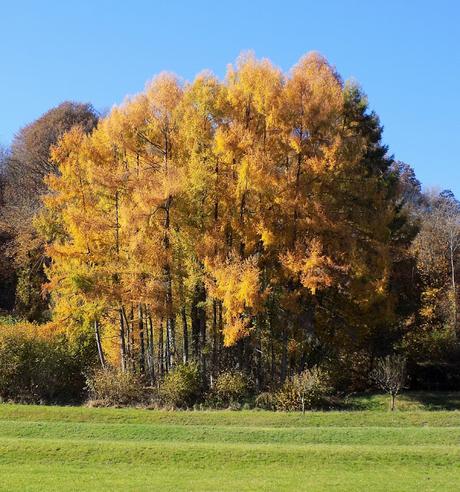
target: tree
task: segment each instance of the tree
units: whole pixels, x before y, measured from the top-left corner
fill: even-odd
[[[451,192],[444,191],[440,193],[432,192],[426,195],[426,204],[419,210],[420,230],[413,243],[413,251],[417,259],[417,264],[425,284],[425,291],[431,299],[437,298],[437,306],[448,305],[447,313],[445,317],[449,324],[453,335],[458,337],[458,304],[457,279],[458,257],[460,250],[460,205]],[[424,314],[429,314],[430,310],[429,306],[425,306]]]
[[[76,125],[81,127],[84,132],[89,132],[97,125],[98,117],[91,105],[65,101],[19,131],[13,141],[4,172],[4,204],[1,211],[0,220],[1,227],[12,239],[8,244],[7,255],[15,261],[17,278],[16,293],[16,310],[30,320],[37,320],[42,318],[47,307],[47,300],[42,296],[41,285],[47,280],[42,270],[46,260],[43,254],[43,244],[34,227],[33,220],[41,208],[41,196],[47,192],[45,177],[56,173],[57,169],[50,156],[50,150],[58,141],[62,135]]]
[[[391,412],[395,410],[395,401],[398,394],[404,386],[406,378],[406,358],[402,355],[395,354],[393,355],[389,355],[383,358],[377,359],[375,367],[371,374],[371,377],[377,385],[391,396],[390,407]]]
[[[295,392],[296,392],[301,404],[302,413],[305,414],[306,408],[311,408],[321,403],[324,398],[331,390],[328,383],[328,375],[321,369],[316,366],[310,369],[306,369],[293,377],[292,384]]]
[[[13,140],[11,147],[11,157],[8,168],[9,180],[17,186],[21,184],[21,189],[33,202],[36,206],[40,207],[40,195],[47,189],[43,179],[48,175],[57,173],[57,169],[50,157],[50,148],[56,144],[60,137],[74,126],[81,126],[85,133],[91,132],[97,123],[98,117],[93,107],[89,104],[70,102],[63,102],[20,130]]]
[[[381,142],[381,126],[359,86],[344,84],[334,69],[318,54],[305,55],[289,74],[284,74],[270,62],[245,53],[229,70],[223,83],[209,73],[200,74],[192,84],[182,84],[172,74],[162,74],[146,86],[146,90],[113,109],[90,135],[81,127],[65,134],[54,149],[52,163],[59,172],[47,180],[50,190],[40,222],[46,234],[51,265],[47,270],[55,316],[75,322],[79,319],[94,328],[104,362],[147,375],[152,383],[171,371],[178,361],[197,361],[205,387],[224,369],[244,372],[259,389],[277,383],[326,359],[345,360],[347,355],[357,352],[371,360],[374,348],[369,339],[394,320],[389,290],[391,234],[395,215],[394,198],[395,177],[386,148]]]

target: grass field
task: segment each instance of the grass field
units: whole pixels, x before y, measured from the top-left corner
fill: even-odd
[[[349,404],[370,410],[359,411],[295,413],[288,414],[257,411],[172,412],[130,409],[93,409],[81,407],[59,407],[0,405],[0,491],[33,490],[54,491],[89,490],[134,491],[147,490],[176,491],[317,490],[376,491],[437,490],[454,491],[460,489],[460,411],[432,410],[458,407],[460,400],[457,394],[441,399],[425,394],[423,398],[408,394],[400,404],[401,410],[392,414],[383,410],[387,401],[380,397],[354,399]]]

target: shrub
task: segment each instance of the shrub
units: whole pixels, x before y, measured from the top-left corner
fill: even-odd
[[[23,322],[23,320],[14,316],[10,314],[6,314],[4,315],[0,315],[0,326],[3,325],[11,325],[18,324],[21,322]]]
[[[236,371],[228,371],[226,372],[222,372],[217,378],[211,393],[211,397],[217,406],[234,406],[242,403],[245,397],[247,396],[249,388],[249,382],[247,377],[242,372]]]
[[[395,408],[395,403],[396,397],[404,385],[406,377],[406,359],[403,355],[394,354],[383,358],[377,359],[375,367],[371,374],[371,377],[379,387],[391,396],[390,405],[390,409],[392,412]]]
[[[279,390],[274,393],[274,406],[276,410],[287,411],[295,411],[300,409],[300,402],[298,398],[297,392],[295,390],[292,379],[288,379]]]
[[[164,404],[169,405],[175,408],[187,408],[193,405],[199,396],[201,386],[199,369],[197,364],[193,363],[179,365],[171,372],[166,375],[160,387],[160,397]]]
[[[270,392],[263,392],[258,395],[257,396],[255,400],[255,407],[258,408],[266,410],[275,410],[276,406],[276,398],[274,394]]]
[[[304,412],[307,409],[317,408],[323,405],[327,396],[331,393],[331,389],[328,383],[328,377],[326,372],[317,367],[308,369],[286,381],[282,388],[275,394],[275,406],[277,410],[293,411],[300,410]]]
[[[125,372],[115,368],[108,368],[106,369],[99,369],[93,372],[87,379],[87,386],[91,400],[99,405],[106,406],[126,406],[140,403],[145,400],[145,391],[141,380],[138,375],[129,372]]]
[[[83,397],[85,384],[84,372],[92,360],[91,349],[79,349],[68,343],[67,337],[61,333],[50,332],[47,327],[24,323],[13,325],[0,325],[0,395],[2,399],[30,403],[59,403],[80,401]],[[83,343],[82,347],[90,347]]]

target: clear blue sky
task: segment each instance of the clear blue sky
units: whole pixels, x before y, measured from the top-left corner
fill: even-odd
[[[146,81],[162,70],[174,71],[188,81],[206,67],[223,77],[227,64],[234,60],[242,50],[253,49],[258,57],[268,57],[286,71],[305,53],[315,49],[325,55],[344,77],[357,79],[368,94],[371,107],[377,111],[385,127],[384,139],[397,158],[411,164],[424,185],[450,188],[460,196],[460,35],[460,0],[325,0],[289,2],[285,1],[224,1],[84,0],[39,1],[1,0],[0,15],[0,143],[8,145],[17,130],[63,100],[90,102],[98,109],[106,109],[123,100],[124,96],[142,90]]]

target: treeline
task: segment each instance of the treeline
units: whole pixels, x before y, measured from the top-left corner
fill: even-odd
[[[141,92],[99,120],[91,106],[65,103],[21,131],[3,158],[2,240],[4,245],[2,300],[4,307],[31,320],[50,322],[68,340],[90,340],[100,367],[134,375],[152,388],[186,366],[198,370],[201,388],[212,389],[223,374],[243,374],[255,394],[282,386],[312,368],[319,368],[336,391],[363,390],[371,385],[369,377],[378,358],[397,352],[406,357],[413,387],[458,388],[460,374],[456,278],[460,239],[460,206],[450,191],[423,193],[411,167],[393,159],[382,141],[382,128],[359,85],[344,82],[324,58],[309,53],[286,75],[268,61],[244,54],[221,82],[209,72],[199,75],[192,84],[184,84],[172,74],[160,74]]]

